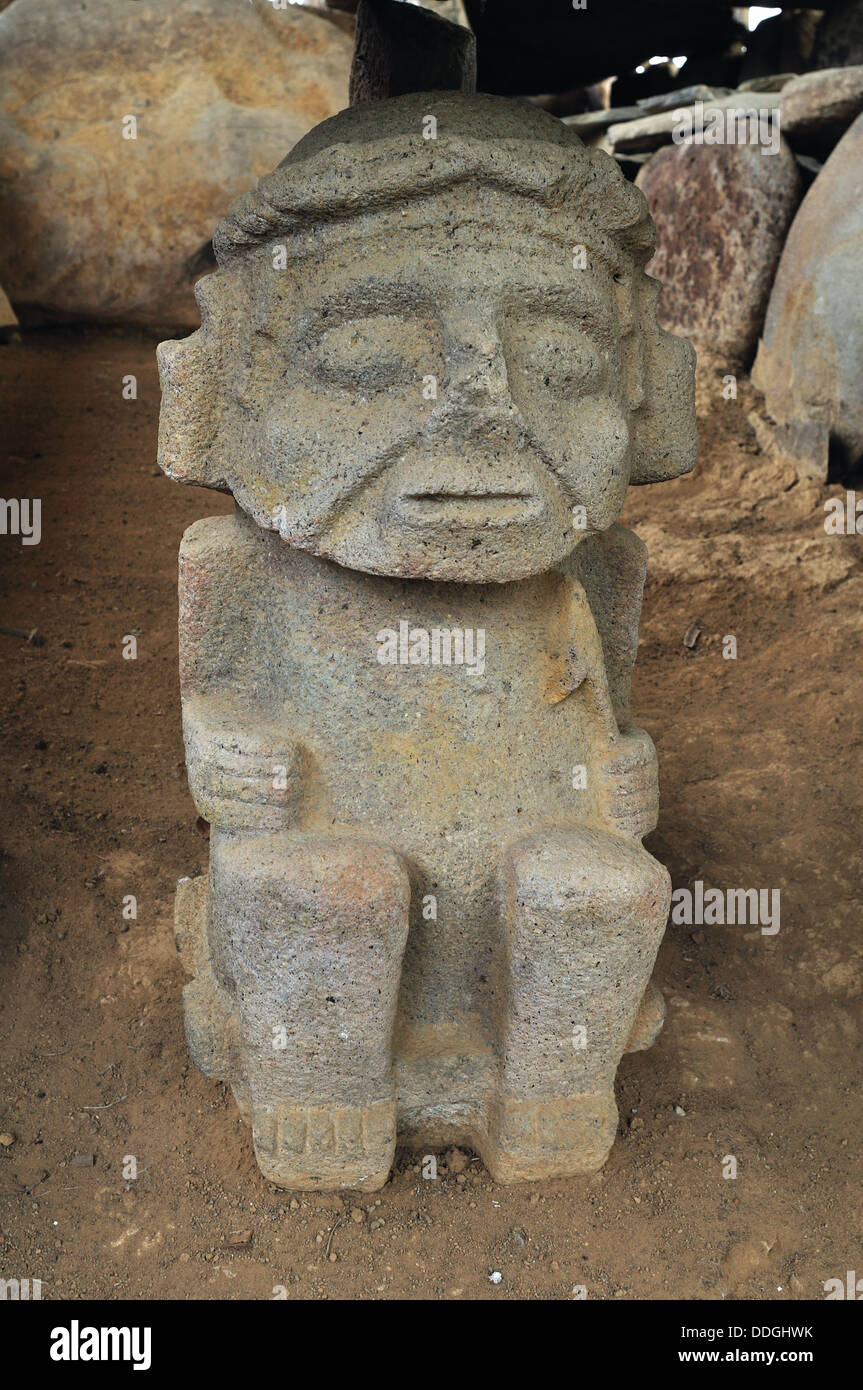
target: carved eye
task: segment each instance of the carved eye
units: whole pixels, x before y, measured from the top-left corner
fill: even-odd
[[[521,385],[531,388],[582,392],[598,388],[608,362],[603,349],[575,325],[570,325],[557,318],[511,324],[507,337],[510,380],[515,391]]]
[[[344,322],[324,332],[314,348],[316,373],[323,381],[348,388],[384,389],[402,383],[414,385],[422,382],[423,375],[434,371],[437,358],[436,332],[431,321],[417,316],[404,317],[388,314],[377,314]]]

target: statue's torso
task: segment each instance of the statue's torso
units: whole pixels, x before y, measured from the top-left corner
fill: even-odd
[[[505,843],[539,829],[576,827],[593,821],[597,814],[590,762],[606,750],[586,709],[586,685],[571,690],[564,671],[572,654],[571,582],[557,571],[505,585],[459,585],[366,576],[288,547],[275,533],[263,532],[240,516],[206,522],[205,566],[216,591],[210,597],[204,649],[195,656],[197,683],[208,673],[216,693],[241,702],[250,729],[260,717],[283,733],[285,764],[298,746],[301,788],[284,828],[360,834],[389,845],[405,858],[415,883],[408,955],[417,954],[417,968],[405,970],[402,1010],[418,1024],[435,1024],[467,1010],[482,1018],[494,992],[501,852]],[[448,633],[452,658],[459,655],[459,639],[472,662],[444,664],[446,637],[438,638],[440,664],[434,664],[434,633]],[[429,664],[410,662],[418,630],[429,634]],[[387,630],[396,661],[379,661]],[[484,669],[480,669],[478,631],[484,632]]]

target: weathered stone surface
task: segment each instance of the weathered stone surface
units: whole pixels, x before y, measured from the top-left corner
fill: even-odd
[[[589,111],[563,117],[563,123],[586,141],[594,135],[600,135],[612,125],[618,125],[643,116],[643,109],[636,105]]]
[[[863,65],[812,72],[796,78],[782,92],[782,130],[795,149],[817,153],[827,153],[863,110]]]
[[[646,115],[675,110],[693,105],[696,101],[709,102],[732,95],[732,89],[726,87],[708,86],[702,83],[698,83],[639,99],[638,105],[642,115]]]
[[[690,106],[696,101],[711,101],[730,94],[730,89],[711,87],[701,84],[692,84],[671,92],[639,100],[637,104],[581,113],[564,117],[565,124],[586,140],[591,136],[602,133],[611,125],[617,126],[636,120],[642,120],[650,116]]]
[[[404,3],[400,0],[358,0],[354,49],[350,78],[350,105],[425,89],[471,92],[476,91],[476,39],[467,24],[444,17],[440,7]]]
[[[748,92],[781,92],[799,75],[795,72],[786,73],[772,73],[759,77],[754,77],[739,83],[736,91],[741,94]]]
[[[795,160],[784,142],[776,155],[767,155],[759,145],[676,145],[658,152],[639,173],[636,181],[646,197],[657,226],[657,253],[648,270],[663,283],[657,310],[659,322],[668,330],[688,336],[697,346],[710,347],[732,358],[747,359],[755,350],[785,235],[797,204],[799,181]]]
[[[265,0],[146,0],[136,4],[106,0],[70,5],[63,0],[18,0],[0,15],[0,88],[2,92],[0,187],[5,222],[0,254],[0,275],[14,304],[57,317],[129,321],[152,325],[198,324],[192,283],[210,264],[209,239],[227,203],[281,158],[310,127],[346,104],[352,40],[329,20],[294,7],[277,11]],[[124,117],[137,121],[136,139],[124,138]]]
[[[609,151],[620,152],[656,149],[675,141],[675,132],[681,127],[681,113],[689,112],[691,117],[699,118],[698,113],[709,123],[717,113],[740,112],[742,116],[749,113],[757,121],[760,113],[771,113],[781,109],[782,92],[748,92],[735,92],[707,101],[693,104],[683,103],[674,109],[609,126],[604,135],[602,147]]]
[[[663,1015],[649,976],[669,908],[669,875],[640,845],[657,816],[656,753],[628,709],[646,551],[616,520],[629,483],[673,478],[694,464],[693,350],[655,326],[656,285],[643,273],[653,247],[647,204],[613,164],[543,112],[499,98],[426,93],[353,108],[313,131],[222,223],[214,240],[221,270],[198,286],[204,326],[187,340],[162,344],[160,462],[171,477],[233,491],[236,514],[197,522],[184,536],[180,564],[181,681],[189,779],[198,810],[211,822],[210,877],[179,885],[176,939],[193,978],[184,997],[190,1052],[205,1073],[231,1081],[267,1179],[288,1188],[378,1187],[387,1179],[395,1144],[475,1147],[499,1181],[590,1171],[603,1164],[617,1126],[613,1081],[622,1051],[650,1045]]]
[[[829,440],[849,468],[863,458],[863,343],[860,287],[863,282],[863,114],[841,140],[806,194],[789,232],[771,295],[752,379],[764,394],[768,411],[780,427],[779,439],[785,451],[818,476],[826,477]]]

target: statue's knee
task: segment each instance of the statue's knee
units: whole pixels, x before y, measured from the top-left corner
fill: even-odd
[[[212,850],[212,870],[222,902],[241,914],[242,919],[263,929],[281,924],[316,934],[338,935],[345,934],[401,937],[406,932],[411,889],[406,868],[397,853],[388,846],[359,838],[317,834],[278,833],[269,835],[218,839]]]
[[[631,920],[635,916],[649,924],[666,921],[670,896],[670,877],[666,869],[636,843],[602,830],[585,830],[540,832],[523,838],[508,846],[505,862],[506,900],[509,915],[556,912],[611,922],[616,918]]]

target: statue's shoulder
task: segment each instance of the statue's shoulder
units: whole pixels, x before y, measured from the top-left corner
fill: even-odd
[[[210,566],[231,563],[231,556],[252,566],[259,560],[263,563],[272,563],[272,553],[288,549],[274,532],[263,529],[244,513],[238,509],[231,513],[201,518],[192,524],[183,534],[180,550],[180,559]]]
[[[623,525],[615,524],[603,532],[588,534],[567,561],[566,571],[575,592],[587,599],[600,639],[615,708],[627,708],[629,704],[629,676],[636,657],[643,591],[647,567],[647,547],[641,539]]]
[[[566,576],[583,587],[594,608],[594,599],[611,599],[613,594],[620,603],[635,602],[639,610],[647,568],[648,554],[646,544],[632,531],[618,522],[604,531],[587,534],[561,567]]]

